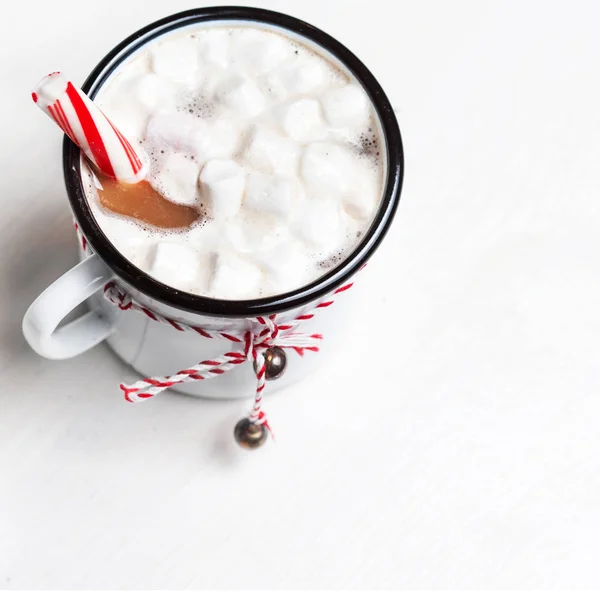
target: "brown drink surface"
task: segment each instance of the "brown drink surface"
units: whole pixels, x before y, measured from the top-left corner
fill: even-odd
[[[96,174],[103,188],[97,190],[100,203],[107,210],[142,222],[148,225],[168,229],[189,227],[201,216],[194,207],[179,205],[167,200],[145,180],[136,184],[129,184],[117,181],[97,172]]]

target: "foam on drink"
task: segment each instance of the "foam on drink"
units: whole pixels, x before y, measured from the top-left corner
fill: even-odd
[[[152,159],[147,181],[129,188],[84,169],[91,207],[101,228],[116,248],[133,263],[159,281],[186,292],[225,299],[244,299],[285,293],[317,279],[350,253],[373,219],[380,202],[385,168],[378,126],[370,100],[358,82],[326,58],[293,38],[255,27],[196,26],[159,38],[138,50],[101,89],[95,100],[132,142],[144,149]]]

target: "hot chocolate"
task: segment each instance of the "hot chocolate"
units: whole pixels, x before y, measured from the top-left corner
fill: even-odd
[[[114,246],[134,264],[159,281],[186,292],[223,299],[244,299],[281,294],[310,283],[345,258],[368,228],[380,204],[385,168],[379,124],[370,100],[358,81],[326,53],[282,33],[252,26],[197,25],[161,37],[145,45],[123,63],[96,95],[96,102],[140,152],[148,153],[151,166],[145,182],[135,185],[121,184],[86,168],[88,195],[96,220]]]

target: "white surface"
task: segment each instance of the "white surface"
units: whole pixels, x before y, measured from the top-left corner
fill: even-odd
[[[76,248],[61,176],[60,135],[28,98],[28,91],[43,74],[59,68],[79,81],[118,40],[148,22],[191,3],[111,2],[83,7],[77,2],[13,4],[11,17],[1,20],[3,93],[0,276],[0,588],[408,587],[413,588],[594,588],[599,586],[600,516],[599,223],[600,159],[600,42],[593,2],[406,2],[391,2],[264,2],[315,23],[354,49],[380,80],[398,108],[407,156],[405,188],[395,226],[356,290],[365,306],[354,324],[354,341],[312,379],[266,402],[278,441],[253,454],[236,450],[229,432],[245,406],[164,395],[141,406],[126,405],[116,384],[135,375],[103,347],[67,362],[52,362],[34,355],[21,336],[20,319],[33,297],[76,261]]]

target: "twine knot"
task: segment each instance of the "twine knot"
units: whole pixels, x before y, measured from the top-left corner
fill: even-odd
[[[135,403],[147,400],[172,387],[190,381],[203,381],[223,374],[238,365],[250,360],[254,367],[256,378],[256,386],[253,406],[248,418],[252,422],[264,425],[271,431],[262,404],[267,375],[267,370],[264,352],[272,347],[291,349],[301,356],[307,351],[318,352],[322,334],[308,334],[296,332],[295,328],[305,319],[306,315],[297,318],[295,323],[277,324],[277,315],[252,318],[246,331],[210,331],[165,317],[135,302],[128,293],[123,290],[114,282],[109,282],[104,289],[104,297],[122,311],[133,310],[140,312],[155,321],[165,323],[180,331],[192,331],[204,337],[212,339],[225,339],[238,345],[239,349],[230,351],[212,359],[202,361],[173,375],[162,377],[148,377],[129,385],[122,383],[120,387],[127,402]]]

